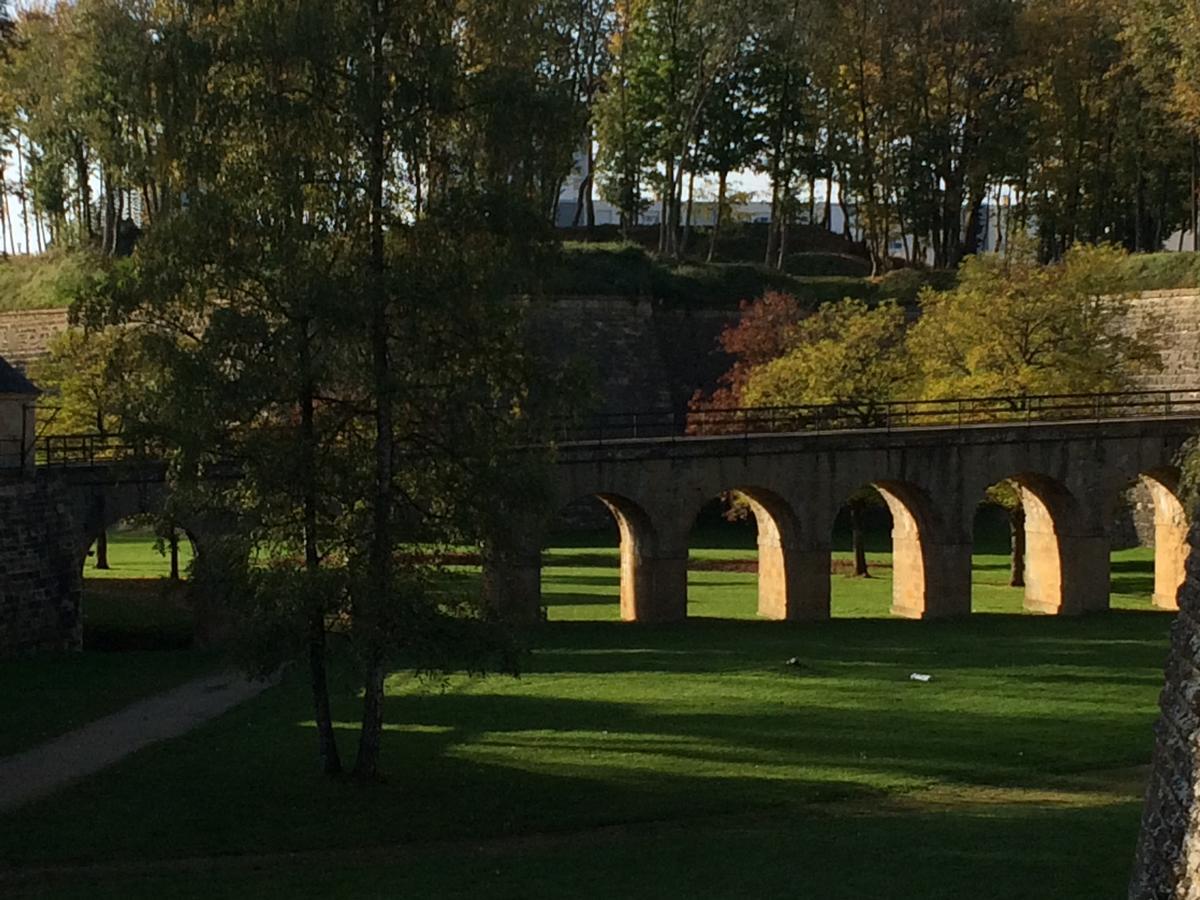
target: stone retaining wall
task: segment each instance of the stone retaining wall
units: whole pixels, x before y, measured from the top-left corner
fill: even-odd
[[[0,544],[0,639],[0,657],[41,650],[69,650],[80,648],[82,633],[80,611],[82,584],[77,531],[70,516],[65,491],[60,484],[39,479],[33,482],[0,484],[0,528],[4,536]]]
[[[536,349],[556,359],[575,358],[591,373],[604,412],[626,412],[683,407],[696,389],[710,390],[730,362],[716,342],[722,329],[738,317],[734,310],[672,308],[648,299],[603,297],[571,297],[527,302],[531,339]],[[1142,377],[1138,384],[1146,389],[1175,389],[1200,385],[1200,289],[1145,292],[1132,301],[1133,328],[1156,317],[1164,327],[1163,371]],[[59,309],[0,313],[0,355],[21,368],[45,352],[51,337],[68,326],[67,311]]]
[[[32,360],[45,354],[52,336],[68,327],[68,315],[65,309],[35,310],[0,313],[0,356],[19,368],[24,370]]]

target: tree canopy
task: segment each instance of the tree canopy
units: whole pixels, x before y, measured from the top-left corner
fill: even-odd
[[[1000,238],[1036,231],[1040,258],[1056,259],[1072,244],[1112,241],[1132,250],[1154,250],[1197,217],[1197,136],[1200,131],[1200,30],[1195,4],[1150,0],[963,0],[915,6],[891,0],[457,0],[425,11],[399,38],[419,79],[404,78],[404,105],[415,113],[397,146],[396,201],[412,219],[429,213],[460,178],[497,196],[514,190],[533,200],[529,214],[544,223],[556,220],[565,181],[581,162],[575,222],[590,221],[595,187],[618,207],[627,227],[656,205],[662,252],[683,253],[696,199],[715,188],[719,210],[731,172],[754,169],[769,180],[772,213],[763,260],[783,266],[793,223],[835,227],[832,209],[841,206],[846,234],[864,244],[878,269],[892,268],[898,259],[952,267],[977,248],[984,230]],[[194,137],[204,100],[196,75],[221,54],[197,35],[228,17],[226,8],[134,0],[66,1],[18,11],[4,34],[7,51],[0,69],[0,188],[21,214],[0,216],[4,247],[83,243],[111,254],[127,252],[132,219],[144,227],[187,202],[196,185],[182,182],[184,154],[206,152]],[[454,52],[431,37],[453,34]]]

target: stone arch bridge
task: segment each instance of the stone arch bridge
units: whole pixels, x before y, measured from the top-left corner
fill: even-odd
[[[561,442],[550,479],[552,500],[544,509],[514,515],[512,530],[484,553],[485,585],[497,605],[515,620],[535,621],[541,614],[541,551],[555,512],[584,496],[603,501],[620,529],[621,618],[641,622],[671,622],[686,618],[688,537],[700,508],[725,492],[738,491],[747,499],[759,529],[759,615],[777,620],[821,620],[830,614],[831,534],[835,516],[852,493],[869,484],[880,490],[893,518],[893,614],[922,619],[962,616],[971,612],[971,557],[974,514],[988,487],[1009,478],[1019,485],[1026,511],[1026,609],[1046,614],[1075,614],[1106,609],[1109,602],[1109,530],[1126,491],[1139,481],[1147,486],[1155,509],[1155,605],[1173,609],[1187,554],[1185,511],[1178,495],[1178,452],[1200,426],[1200,393],[1169,396],[1152,404],[1106,411],[1093,403],[1046,418],[914,421],[907,415],[847,428],[807,417],[801,425],[745,423],[739,434],[690,435],[674,429],[586,435]],[[17,538],[0,552],[0,654],[33,648],[78,646],[80,631],[81,570],[87,549],[100,530],[134,514],[160,512],[167,500],[163,465],[155,462],[110,462],[91,445],[81,454],[46,444],[33,471],[26,465],[0,484],[0,527]],[[222,529],[221,522],[182,522],[199,553]]]
[[[1187,556],[1187,517],[1178,494],[1180,449],[1200,425],[1200,405],[1190,413],[1067,421],[1018,421],[920,427],[877,427],[835,431],[581,440],[562,444],[552,482],[555,509],[590,495],[604,502],[620,532],[621,617],[627,621],[672,622],[686,617],[688,538],[701,507],[728,491],[743,494],[756,518],[759,551],[758,612],[762,618],[817,621],[830,615],[831,535],[836,514],[855,491],[872,484],[882,495],[893,517],[893,615],[917,619],[957,617],[971,612],[971,563],[974,516],[989,487],[1006,479],[1018,484],[1026,513],[1026,609],[1037,613],[1069,615],[1108,609],[1110,589],[1110,529],[1127,491],[1139,483],[1147,487],[1155,509],[1155,606],[1174,610]],[[490,589],[513,617],[531,620],[539,615],[541,552],[550,519],[536,518],[513,531],[485,564]]]

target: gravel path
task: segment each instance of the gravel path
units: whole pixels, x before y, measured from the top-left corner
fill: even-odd
[[[138,701],[119,711],[41,745],[0,760],[0,814],[10,811],[32,800],[52,792],[72,781],[94,774],[149,744],[179,736],[258,694],[278,681],[278,675],[265,681],[249,681],[236,672],[222,672],[195,679],[169,691]]]

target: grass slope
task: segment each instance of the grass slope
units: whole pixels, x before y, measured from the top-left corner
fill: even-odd
[[[616,613],[613,549],[587,546],[549,551],[546,578],[552,618],[535,634],[522,678],[423,680],[399,674],[388,680],[384,783],[365,789],[313,775],[314,738],[304,673],[294,670],[281,687],[181,739],[146,750],[109,771],[21,811],[19,828],[0,828],[0,860],[21,860],[22,870],[0,870],[0,889],[7,895],[118,897],[160,896],[723,897],[1117,898],[1122,895],[1130,861],[1170,616],[1148,610],[1152,565],[1145,550],[1116,554],[1114,613],[1072,620],[1020,615],[1018,593],[1003,585],[1003,556],[976,557],[976,607],[993,611],[959,622],[907,622],[881,618],[888,603],[887,568],[868,581],[835,576],[835,620],[815,626],[753,621],[753,574],[699,570],[691,573],[692,614],[706,617],[663,629],[596,620]],[[347,754],[359,705],[349,678],[335,682],[335,713]],[[745,547],[697,551],[701,562],[746,557]],[[908,679],[914,670],[934,675],[926,685]]]

